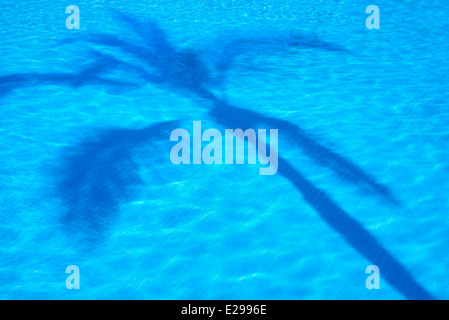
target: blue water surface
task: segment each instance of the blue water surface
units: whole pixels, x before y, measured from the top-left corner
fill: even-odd
[[[0,169],[0,299],[449,299],[448,264],[449,158],[449,64],[448,7],[442,0],[391,1],[253,0],[180,0],[12,1],[0,0],[0,133],[2,165]],[[174,165],[170,160],[170,132],[178,127],[192,131],[193,121],[202,121],[203,128],[279,129],[279,168],[276,176],[259,175],[260,165]],[[367,30],[365,8],[373,3],[380,8],[381,29]],[[71,264],[80,267],[80,290],[67,290],[65,269]],[[71,4],[80,7],[80,29],[67,30],[65,8]],[[380,267],[380,290],[368,290],[365,285],[367,266]]]

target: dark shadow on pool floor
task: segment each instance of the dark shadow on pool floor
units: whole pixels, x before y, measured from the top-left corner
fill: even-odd
[[[62,217],[61,222],[68,233],[73,234],[81,233],[85,235],[84,239],[90,241],[101,239],[114,217],[120,203],[130,197],[130,187],[143,183],[138,174],[138,166],[132,159],[130,153],[133,149],[143,145],[150,145],[167,137],[177,126],[177,121],[171,121],[154,124],[138,130],[126,129],[109,129],[79,144],[66,149],[61,160],[57,189],[67,211]]]
[[[109,66],[114,65],[116,69],[128,69],[130,66],[126,64],[105,55],[92,51],[90,56],[96,59],[95,61],[81,66],[81,71],[77,72],[38,73],[19,73],[11,75],[0,76],[0,97],[4,96],[15,90],[30,87],[53,85],[70,87],[76,89],[83,86],[92,85],[115,88],[117,92],[121,92],[125,90],[134,89],[138,87],[136,84],[111,78],[105,77],[111,70]]]
[[[108,86],[121,84],[106,82],[102,76],[117,68],[124,68],[147,82],[159,84],[176,92],[194,95],[210,102],[209,116],[218,124],[235,129],[257,128],[263,125],[279,129],[279,134],[291,142],[291,146],[301,150],[319,165],[330,169],[345,181],[368,188],[376,195],[394,205],[400,204],[390,190],[350,160],[317,142],[303,130],[293,123],[233,106],[211,93],[210,86],[213,80],[210,72],[199,56],[190,50],[177,50],[169,41],[162,29],[153,22],[143,23],[126,15],[117,13],[118,18],[139,36],[143,45],[137,45],[111,34],[91,34],[81,38],[67,39],[65,43],[80,41],[108,47],[115,47],[131,55],[151,68],[152,72],[100,52],[92,52],[98,61],[79,74],[22,74],[3,77],[0,90],[5,93],[17,84],[36,82],[75,86],[97,84]],[[119,203],[128,198],[128,187],[139,183],[136,165],[129,157],[130,150],[155,139],[168,139],[173,123],[165,122],[140,130],[112,129],[97,136],[93,142],[83,142],[74,146],[69,154],[61,159],[62,175],[58,188],[59,195],[68,209],[62,221],[69,229],[78,228],[100,236],[111,217],[116,213]],[[281,157],[279,161],[279,173],[290,181],[310,206],[361,255],[380,267],[382,276],[407,299],[432,299],[431,295],[415,281],[407,270],[360,224],[334,202],[330,196],[307,180],[293,165]],[[305,49],[327,50],[342,54],[349,54],[344,48],[316,39],[292,37],[291,41],[285,41],[289,46]],[[215,70],[222,71],[231,68],[235,56],[242,54],[242,50],[229,49],[223,51]],[[132,87],[138,84],[125,83]]]

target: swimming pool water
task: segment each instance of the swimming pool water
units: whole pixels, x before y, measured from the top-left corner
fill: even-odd
[[[449,298],[446,270],[448,265],[448,199],[449,113],[448,109],[449,39],[446,31],[449,8],[440,0],[355,2],[345,1],[244,0],[199,1],[167,0],[135,1],[78,0],[67,3],[51,0],[29,2],[0,0],[0,133],[2,165],[0,169],[0,299],[358,299]],[[191,130],[193,121],[202,121],[203,128],[232,129],[242,126],[279,130],[279,171],[275,176],[259,176],[259,165],[173,165],[170,161],[170,131],[176,128]],[[81,290],[66,290],[66,266],[78,265],[81,276]],[[365,26],[367,5],[380,7],[381,29],[369,31]],[[380,266],[380,290],[368,290],[365,285],[367,265]],[[67,5],[80,7],[80,30],[65,28]]]

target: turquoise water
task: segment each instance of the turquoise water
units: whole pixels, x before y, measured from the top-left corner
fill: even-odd
[[[447,32],[449,9],[442,1],[378,1],[374,3],[308,0],[236,1],[80,1],[65,4],[54,0],[28,2],[0,0],[1,181],[0,186],[0,299],[358,299],[449,298],[446,270],[448,263],[448,164],[449,148],[448,75],[449,41]],[[193,120],[201,120],[204,128],[262,128],[279,130],[279,172],[274,176],[260,176],[259,165],[175,165],[170,162],[170,131],[179,127],[191,131]],[[381,30],[367,30],[365,8],[372,3],[381,8]],[[66,266],[78,265],[81,276],[81,290],[66,290]],[[380,266],[380,290],[367,290],[365,268],[370,265]],[[73,4],[80,8],[80,29],[67,30],[65,8]]]

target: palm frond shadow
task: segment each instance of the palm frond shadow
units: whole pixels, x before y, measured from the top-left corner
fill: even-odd
[[[52,85],[72,87],[76,89],[83,86],[94,85],[104,87],[112,87],[121,92],[125,90],[134,89],[139,87],[135,83],[114,79],[107,76],[110,71],[109,66],[114,65],[116,69],[128,70],[134,67],[108,56],[101,54],[92,50],[91,57],[95,59],[94,61],[81,66],[79,72],[32,73],[19,73],[0,77],[0,97],[4,96],[17,89],[40,86]]]
[[[72,235],[84,234],[83,240],[94,243],[101,239],[114,217],[121,202],[130,198],[130,187],[143,184],[138,174],[138,166],[133,160],[130,154],[133,149],[143,145],[143,144],[153,146],[155,142],[163,140],[178,126],[176,121],[168,121],[150,125],[141,129],[127,129],[119,128],[105,130],[99,133],[93,138],[84,141],[74,146],[65,149],[58,175],[57,191],[68,211],[62,217],[61,222],[68,233]]]
[[[279,134],[287,137],[295,147],[302,150],[319,165],[328,168],[341,178],[360,187],[367,187],[376,195],[394,205],[400,203],[388,188],[348,159],[334,151],[318,143],[301,128],[290,122],[236,107],[212,93],[209,87],[211,80],[210,72],[199,56],[190,50],[177,50],[169,41],[163,30],[153,22],[143,23],[127,15],[117,13],[118,18],[139,36],[142,44],[134,44],[110,34],[95,34],[75,39],[66,39],[65,43],[80,41],[110,48],[114,47],[151,67],[152,72],[97,51],[93,53],[100,61],[78,74],[15,75],[2,78],[0,89],[8,90],[8,83],[26,83],[36,81],[56,83],[63,85],[86,85],[100,83],[104,85],[118,85],[103,80],[102,75],[116,68],[123,68],[136,74],[146,82],[163,85],[174,91],[192,94],[210,102],[209,116],[218,124],[231,128],[256,129],[262,125],[279,129]],[[126,154],[136,146],[136,142],[145,143],[157,138],[166,139],[168,130],[173,129],[173,123],[162,122],[140,130],[114,129],[99,135],[94,143],[84,142],[73,147],[72,154],[64,158],[62,178],[59,192],[68,209],[64,222],[77,228],[84,225],[86,232],[97,232],[126,196],[126,188],[139,182],[135,166]],[[359,223],[346,212],[325,192],[315,186],[284,158],[279,157],[279,173],[289,181],[301,194],[303,198],[320,216],[330,226],[337,232],[361,255],[380,267],[383,277],[407,299],[432,299],[432,295],[417,283],[406,269]],[[315,39],[293,37],[287,44],[301,48],[334,51],[343,54],[348,53],[343,47]],[[216,70],[223,71],[230,68],[236,56],[242,53],[241,49],[236,51],[231,48],[222,52],[222,56],[217,58]],[[126,83],[132,87],[136,84]]]

